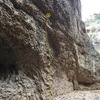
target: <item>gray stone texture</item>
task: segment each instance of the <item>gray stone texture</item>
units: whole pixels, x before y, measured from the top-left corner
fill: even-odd
[[[4,64],[6,70],[2,69],[1,75],[0,86],[0,100],[53,100],[57,96],[64,94],[68,92],[73,91],[73,89],[78,90],[82,88],[81,84],[85,85],[83,87],[84,89],[86,84],[95,84],[99,82],[100,68],[100,58],[99,54],[95,51],[87,34],[83,32],[83,31],[80,25],[81,19],[81,5],[80,0],[0,0],[0,63]],[[51,13],[51,18],[47,21],[45,16],[47,12]],[[93,89],[100,89],[99,85],[94,85]],[[8,66],[12,64],[15,65],[10,71]],[[85,89],[92,89],[91,85]],[[19,72],[16,74],[16,70]],[[5,72],[6,76],[4,77]]]

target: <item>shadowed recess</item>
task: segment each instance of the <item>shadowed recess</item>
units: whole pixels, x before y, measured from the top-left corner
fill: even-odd
[[[8,75],[10,78],[12,74],[18,74],[18,68],[17,68],[15,56],[14,51],[10,46],[8,41],[5,39],[0,37],[0,80],[3,76],[4,79],[8,78]]]

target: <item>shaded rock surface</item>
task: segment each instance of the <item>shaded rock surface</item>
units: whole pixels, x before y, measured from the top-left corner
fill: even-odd
[[[99,63],[100,58],[99,54],[95,51],[89,38],[87,34],[83,32],[81,25],[80,26],[81,20],[81,5],[80,0],[0,0],[0,66],[0,95],[0,99],[3,100],[53,100],[57,96],[77,89],[81,89],[82,85],[88,89],[88,84],[90,84],[89,89],[91,89],[91,84],[95,84],[100,81],[99,79],[100,71],[100,61]],[[51,18],[47,21],[45,14],[49,12],[51,14]],[[93,89],[100,88],[97,84]]]

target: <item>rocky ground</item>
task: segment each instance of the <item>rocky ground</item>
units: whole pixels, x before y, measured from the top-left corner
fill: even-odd
[[[76,91],[70,92],[65,95],[62,95],[55,98],[55,100],[100,100],[100,90],[95,90],[93,91]]]

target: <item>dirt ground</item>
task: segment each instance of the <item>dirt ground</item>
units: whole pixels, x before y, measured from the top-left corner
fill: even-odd
[[[92,91],[76,91],[65,94],[67,95],[62,95],[55,98],[55,100],[100,100],[100,90],[94,90]]]

